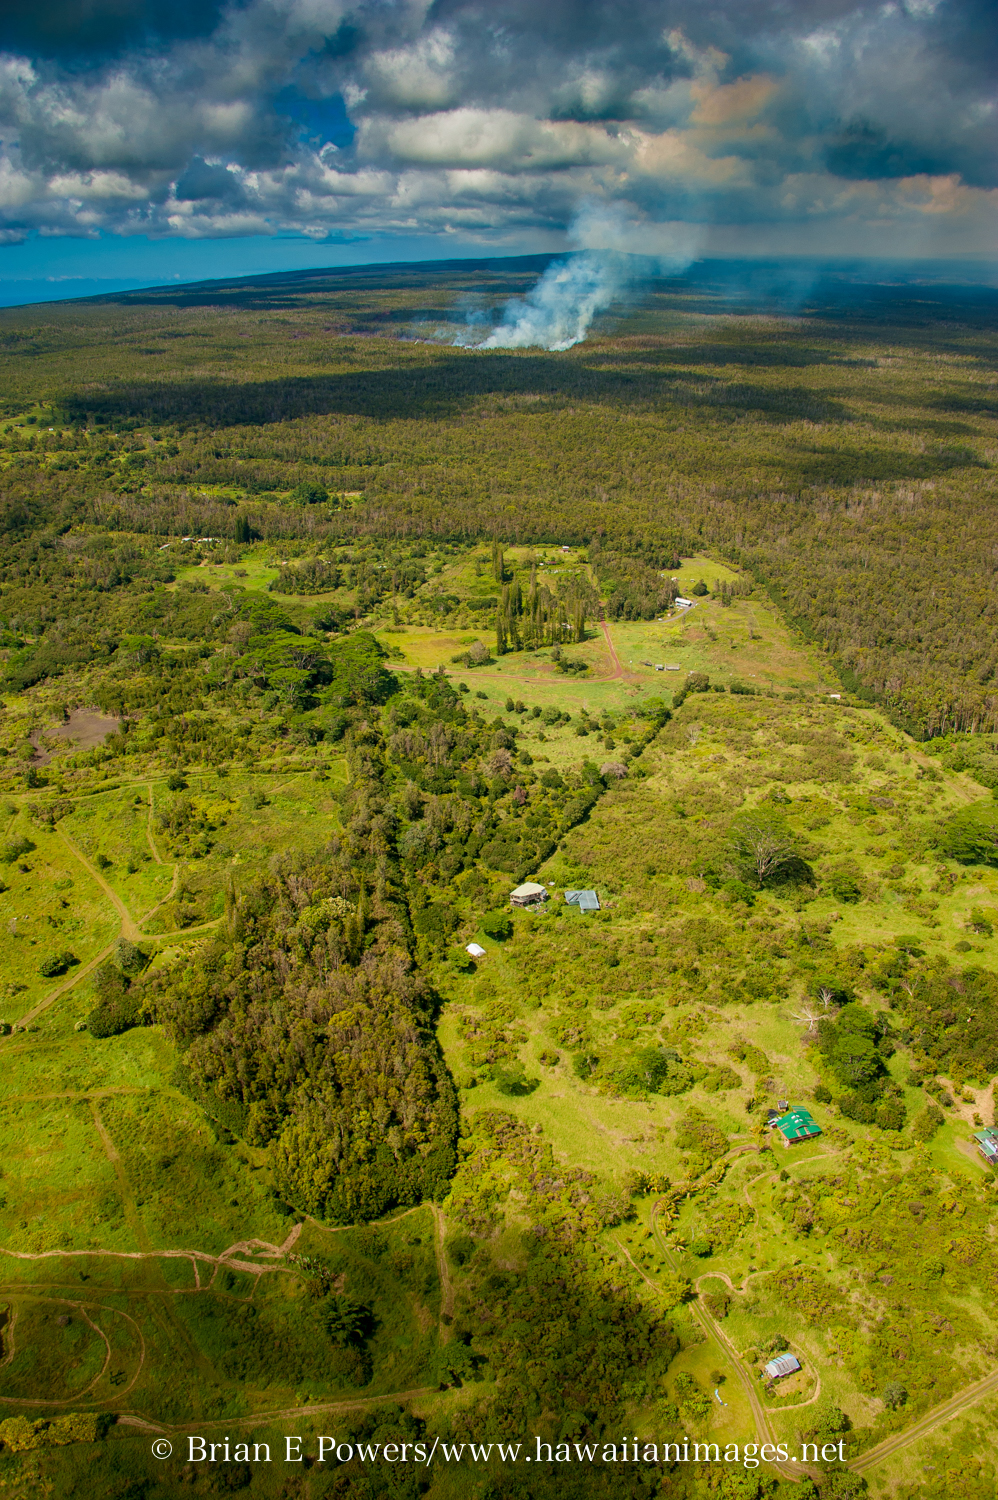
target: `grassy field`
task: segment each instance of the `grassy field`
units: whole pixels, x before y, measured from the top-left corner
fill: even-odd
[[[712,1402],[697,1431],[715,1441],[755,1441],[760,1425],[747,1380],[776,1439],[794,1445],[806,1413],[829,1401],[848,1423],[851,1453],[891,1430],[872,1331],[890,1312],[877,1298],[877,1267],[829,1228],[802,1233],[784,1208],[790,1188],[816,1192],[824,1205],[887,1194],[889,1181],[924,1172],[977,1215],[992,1182],[970,1142],[975,1116],[991,1110],[991,1079],[952,1078],[944,1122],[925,1145],[865,1125],[814,1099],[823,1069],[809,1040],[807,974],[792,957],[805,942],[829,969],[904,938],[931,959],[995,965],[997,938],[967,933],[971,910],[998,910],[998,875],[941,859],[929,834],[943,816],[986,795],[969,773],[949,771],[877,710],[839,693],[816,650],[795,639],[758,591],[724,606],[712,592],[686,614],[647,622],[596,622],[573,653],[591,663],[586,676],[560,674],[548,651],[514,653],[477,669],[450,660],[487,632],[409,622],[378,631],[405,658],[393,670],[443,670],[487,721],[516,727],[520,763],[572,775],[584,761],[616,761],[645,733],[647,699],[666,701],[693,670],[722,687],[739,681],[756,694],[695,693],[536,873],[554,895],[544,914],[516,913],[508,942],[488,937],[472,904],[455,897],[461,943],[475,937],[488,955],[472,971],[439,959],[429,969],[443,1002],[436,1029],[467,1120],[497,1110],[526,1123],[551,1145],[558,1170],[583,1169],[634,1206],[596,1245],[639,1300],[670,1312],[683,1344],[661,1389],[633,1411],[635,1432],[654,1436],[690,1373]],[[464,1282],[456,1263],[441,1283],[441,1237],[460,1228],[427,1205],[381,1226],[334,1229],[292,1211],[275,1194],[268,1152],[234,1139],[180,1089],[175,1050],[155,1025],[99,1040],[82,1028],[94,1003],[94,961],[124,934],[168,964],[222,920],[228,884],[244,890],[284,852],[319,850],[339,829],[350,773],[340,748],[269,743],[254,762],[186,766],[182,792],[154,748],[110,763],[55,745],[48,789],[11,792],[3,837],[21,849],[6,866],[1,933],[8,1019],[27,1026],[4,1039],[1,1291],[10,1315],[2,1336],[10,1410],[46,1411],[45,1402],[137,1415],[155,1424],[259,1420],[258,1437],[274,1414],[415,1393],[411,1409],[443,1422],[492,1385],[436,1387],[435,1362]],[[734,814],[775,805],[805,850],[814,879],[736,901],[697,874]],[[998,1328],[988,1308],[958,1280],[931,1293],[965,1353],[931,1394],[941,1400],[983,1372]],[[306,1263],[320,1264],[323,1283],[371,1308],[372,1330],[361,1354],[323,1341]],[[637,1048],[668,1048],[696,1074],[674,1095],[611,1084]],[[780,1097],[812,1107],[823,1136],[790,1152],[766,1151],[765,1109]],[[874,1494],[899,1494],[934,1475],[935,1437],[867,1476]],[[277,553],[256,545],[239,564],[211,565],[212,582],[265,588]],[[671,1194],[690,1174],[689,1119],[705,1120],[717,1135],[707,1185]],[[451,549],[431,586],[480,591],[484,552]],[[785,1339],[803,1373],[767,1393],[759,1376],[765,1344]],[[174,798],[189,798],[208,831],[195,857],[168,825]],[[902,1044],[888,1066],[912,1119],[926,1102]],[[5,729],[12,747],[30,724],[55,724],[56,696],[41,688],[28,714]],[[739,575],[700,555],[676,572],[683,589]],[[931,1341],[926,1294],[917,1290],[913,1364],[923,1372]],[[134,1435],[117,1428],[107,1446],[123,1473],[143,1467]],[[564,886],[594,886],[604,910],[588,918],[558,900]],[[971,1461],[986,1418],[976,1408],[959,1427],[954,1449]],[[52,828],[32,808],[58,796],[73,803]],[[53,978],[38,973],[47,957],[71,947],[74,961]],[[831,884],[846,866],[858,894],[843,901]],[[911,1419],[932,1402],[922,1383],[911,1394]],[[579,1071],[579,1053],[600,1058],[600,1078]],[[448,1474],[437,1492],[459,1493]]]

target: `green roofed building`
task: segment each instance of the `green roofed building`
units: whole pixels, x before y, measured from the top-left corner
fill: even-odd
[[[794,1109],[773,1122],[773,1127],[780,1132],[787,1147],[798,1142],[817,1137],[822,1133],[820,1129],[807,1109]]]
[[[998,1132],[994,1128],[989,1128],[974,1134],[974,1138],[977,1143],[978,1149],[987,1162],[992,1165],[998,1165]]]

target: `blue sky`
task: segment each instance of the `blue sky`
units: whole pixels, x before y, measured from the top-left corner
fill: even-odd
[[[0,307],[91,296],[143,287],[304,269],[482,255],[482,244],[449,241],[444,248],[437,236],[387,236],[316,243],[303,237],[267,236],[195,240],[177,238],[153,239],[143,236],[123,238],[107,233],[96,239],[30,237],[19,244],[0,247]]]
[[[641,0],[441,0],[38,0],[0,14],[0,301],[10,303],[144,284],[359,262],[590,248],[631,251],[675,264],[698,255],[995,259],[998,224],[998,8],[989,0]]]

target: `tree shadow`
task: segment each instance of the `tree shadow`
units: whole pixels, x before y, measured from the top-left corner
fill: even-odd
[[[691,368],[606,369],[606,356],[596,348],[567,358],[548,353],[479,352],[423,346],[388,351],[392,362],[381,368],[232,381],[209,376],[197,379],[126,379],[113,388],[66,395],[59,404],[69,419],[130,420],[214,427],[274,424],[311,415],[358,416],[381,422],[403,419],[451,419],[487,398],[547,398],[548,403],[587,402],[621,406],[672,401],[684,406],[748,409],[782,424],[806,416],[816,420],[845,422],[852,416],[844,402],[822,396],[801,385],[775,390],[745,382],[735,385]]]

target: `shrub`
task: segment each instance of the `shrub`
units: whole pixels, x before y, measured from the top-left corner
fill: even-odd
[[[706,1075],[701,1081],[701,1085],[705,1092],[713,1093],[723,1091],[729,1091],[741,1086],[742,1081],[739,1075],[727,1065],[723,1064],[710,1069]]]
[[[509,938],[513,929],[512,919],[506,911],[495,911],[486,914],[483,918],[481,924],[481,929],[485,935],[496,941],[503,941]]]
[[[38,972],[43,977],[49,978],[59,976],[67,972],[70,967],[77,965],[80,961],[69,949],[63,951],[44,960],[39,965]]]
[[[576,1054],[573,1058],[573,1070],[577,1077],[589,1080],[599,1067],[600,1059],[598,1055],[588,1050],[584,1050]]]
[[[498,1092],[507,1097],[527,1097],[540,1086],[540,1079],[527,1079],[523,1063],[515,1062],[505,1067],[495,1069],[494,1079]]]
[[[806,1266],[792,1266],[773,1274],[771,1281],[772,1288],[778,1299],[795,1309],[810,1326],[826,1325],[839,1294],[814,1270]]]
[[[141,973],[147,966],[150,961],[149,956],[140,948],[122,936],[117,940],[114,950],[114,963],[122,973],[131,976]]]
[[[856,879],[846,873],[838,873],[831,876],[828,882],[828,888],[830,893],[836,901],[846,904],[856,904],[862,899],[862,890]]]
[[[323,1300],[318,1317],[320,1325],[331,1342],[341,1348],[361,1342],[371,1329],[373,1320],[370,1308],[345,1296],[331,1296]]]
[[[915,1141],[927,1142],[944,1122],[942,1111],[935,1106],[930,1104],[914,1119],[912,1126],[912,1136]]]
[[[36,850],[36,845],[29,839],[25,837],[20,837],[5,844],[0,855],[2,862],[9,865],[14,863],[23,856]]]
[[[121,1034],[127,1030],[144,1023],[145,1015],[137,997],[126,991],[117,996],[102,1000],[98,1004],[87,1017],[87,1028],[94,1038],[102,1039]]]
[[[441,902],[434,902],[417,911],[413,919],[413,926],[416,933],[425,939],[431,947],[442,948],[457,925],[458,920],[451,906]]]
[[[731,1298],[727,1291],[701,1293],[701,1298],[708,1313],[716,1320],[720,1320],[726,1317],[730,1308]]]
[[[943,854],[963,863],[998,863],[998,804],[992,799],[977,802],[953,814],[942,826],[938,840],[938,846]]]
[[[78,1442],[95,1442],[103,1438],[113,1418],[108,1414],[84,1413],[68,1413],[51,1419],[43,1418],[32,1420],[24,1416],[15,1416],[0,1422],[0,1444],[10,1452],[22,1452],[45,1447],[62,1446]]]
[[[469,1262],[475,1250],[475,1243],[470,1235],[463,1234],[448,1240],[445,1247],[448,1257],[455,1266],[462,1267]]]
[[[296,505],[307,505],[327,502],[329,498],[328,490],[321,484],[314,481],[302,480],[290,491],[290,498]]]
[[[899,1131],[903,1129],[906,1122],[906,1111],[903,1101],[898,1098],[889,1098],[880,1103],[877,1107],[875,1113],[875,1122],[882,1130]]]
[[[736,878],[730,878],[721,883],[718,894],[729,901],[741,901],[753,906],[756,898],[753,889],[743,881]]]

